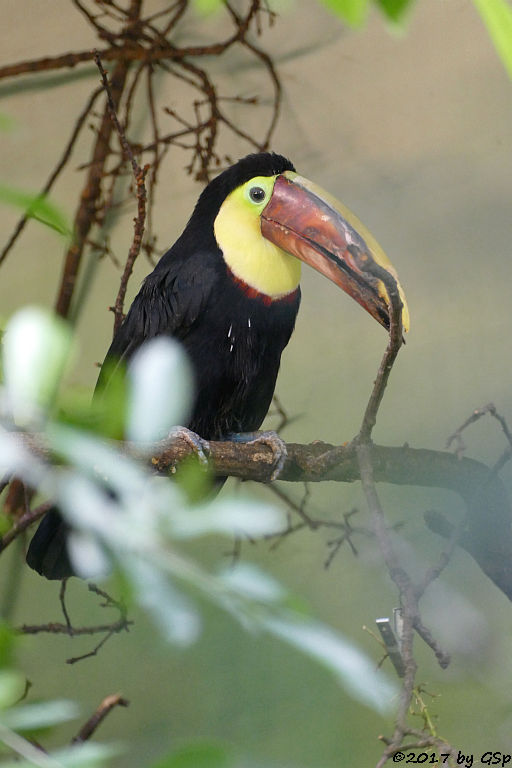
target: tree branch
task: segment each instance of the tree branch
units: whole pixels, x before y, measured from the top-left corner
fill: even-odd
[[[143,238],[146,218],[146,194],[145,179],[150,166],[146,164],[142,169],[135,158],[131,147],[126,137],[124,130],[119,121],[113,96],[106,72],[102,64],[99,53],[95,50],[94,59],[100,73],[103,87],[107,97],[107,106],[112,123],[116,130],[124,154],[130,162],[135,180],[138,209],[137,215],[134,221],[134,234],[125,265],[113,311],[115,316],[114,327],[114,335],[119,328],[124,318],[124,303],[128,282],[133,270],[134,263],[139,254]]]
[[[110,152],[110,140],[113,129],[108,102],[102,116],[101,123],[93,151],[92,159],[88,174],[74,222],[74,234],[72,242],[66,256],[55,308],[57,313],[64,317],[68,317],[83,252],[88,236],[96,218],[101,188],[106,162]],[[129,62],[124,60],[118,61],[113,72],[111,80],[112,84],[111,94],[114,107],[117,108],[124,90],[129,69]],[[132,0],[130,8],[129,22],[127,26],[128,32],[138,17],[142,0]],[[93,57],[93,52],[89,52],[89,57]]]
[[[466,505],[467,515],[459,543],[475,560],[487,576],[512,600],[512,543],[510,503],[503,483],[484,463],[468,458],[459,459],[450,452],[412,448],[408,446],[392,447],[371,444],[368,449],[375,482],[384,482],[392,484],[446,489],[458,494]],[[287,443],[287,458],[278,480],[290,482],[355,482],[361,479],[355,443],[336,446],[316,441],[310,444]],[[266,444],[245,444],[233,442],[209,442],[209,460],[216,474],[266,483],[270,481],[275,459],[272,449]],[[163,474],[172,473],[183,460],[193,454],[193,448],[179,438],[156,443],[150,462],[155,471]],[[455,525],[440,513],[430,511],[425,513],[426,523],[433,532],[449,539]],[[50,458],[48,450],[41,436],[20,433],[16,437],[42,458]],[[133,444],[119,444],[129,455],[137,455]]]

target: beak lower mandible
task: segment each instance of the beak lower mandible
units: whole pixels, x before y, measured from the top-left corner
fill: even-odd
[[[409,314],[406,300],[395,269],[377,242],[357,218],[345,206],[314,183],[292,172],[288,171],[276,178],[272,196],[261,216],[261,229],[263,236],[297,258],[308,264],[331,280],[364,307],[380,324],[389,329],[390,321],[390,299],[384,283],[370,272],[373,263],[395,278],[402,303],[402,323],[404,331],[409,330]]]

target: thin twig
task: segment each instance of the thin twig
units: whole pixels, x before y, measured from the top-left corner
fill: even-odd
[[[123,617],[110,624],[102,624],[79,627],[72,627],[72,637],[85,635],[89,636],[91,635],[107,633],[117,633],[125,630],[134,623],[134,622]],[[24,624],[18,627],[17,631],[22,634],[32,635],[39,634],[64,634],[69,636],[70,632],[68,625],[58,622],[50,622],[45,624],[35,625]]]
[[[113,694],[104,698],[98,707],[81,728],[77,735],[72,740],[72,744],[82,743],[91,738],[99,726],[114,708],[118,706],[125,707],[129,707],[129,701],[120,694]]]
[[[115,105],[107,75],[101,61],[99,53],[95,50],[94,59],[101,75],[103,87],[107,96],[107,103],[110,117],[118,135],[124,154],[130,161],[136,184],[138,209],[136,218],[134,220],[134,234],[123,272],[114,308],[115,317],[114,326],[114,335],[120,326],[124,317],[124,303],[128,282],[133,270],[134,264],[140,252],[144,231],[146,216],[146,194],[145,179],[150,166],[146,164],[142,169],[135,158],[133,152],[118,118]]]
[[[9,530],[0,538],[0,554],[22,533],[35,522],[43,517],[50,509],[54,504],[51,502],[45,502],[34,509],[27,512],[19,518]]]

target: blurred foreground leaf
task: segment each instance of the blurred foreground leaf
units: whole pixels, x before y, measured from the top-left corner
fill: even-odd
[[[398,23],[402,20],[406,13],[411,7],[415,0],[374,0],[388,18],[392,21]]]
[[[369,0],[321,0],[324,5],[346,22],[352,26],[359,26],[363,24],[366,18],[368,12]]]
[[[486,26],[497,52],[501,59],[511,79],[512,79],[512,6],[505,0],[473,0],[475,6],[479,12]]]
[[[4,725],[13,730],[37,730],[50,727],[76,718],[79,713],[78,707],[74,702],[67,700],[56,700],[54,701],[46,701],[39,703],[14,707],[2,715],[1,720]]]
[[[313,620],[304,620],[291,614],[280,618],[265,619],[265,624],[268,631],[315,659],[331,671],[349,694],[363,703],[383,713],[391,708],[393,699],[397,692],[396,686],[383,674],[375,668],[375,664],[359,650],[331,628]]]
[[[224,4],[224,0],[194,0],[194,7],[197,12],[202,16],[207,16],[219,10]]]
[[[4,621],[0,619],[0,670],[13,665],[14,658],[14,654],[16,643],[20,636]]]
[[[25,688],[25,680],[22,674],[17,671],[10,669],[2,669],[0,672],[0,710],[3,710],[14,705],[23,695]]]
[[[52,203],[44,196],[31,193],[5,185],[0,185],[0,202],[21,209],[25,216],[35,219],[63,235],[69,236],[71,232],[71,226],[66,216],[56,205]]]
[[[18,311],[9,321],[2,340],[2,358],[7,400],[14,421],[20,426],[34,425],[43,420],[54,403],[57,391],[72,347],[72,335],[69,326],[61,319],[46,310],[36,307],[27,307]]]
[[[165,438],[173,426],[187,423],[193,392],[193,376],[189,361],[182,346],[169,337],[159,336],[144,344],[135,354],[128,367],[128,373],[130,381],[130,399],[128,412],[127,437],[134,442],[149,443]]]
[[[208,744],[194,744],[183,748],[168,757],[158,761],[152,768],[230,768],[233,764],[233,758],[230,750],[222,745]]]
[[[111,758],[119,754],[120,750],[116,747],[88,742],[52,752],[46,753],[36,747],[30,742],[9,729],[4,728],[0,723],[0,742],[4,742],[10,749],[19,755],[19,757],[0,764],[2,768],[46,768],[106,768]]]

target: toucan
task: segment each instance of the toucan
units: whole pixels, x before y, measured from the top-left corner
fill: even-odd
[[[99,376],[98,390],[105,388],[113,362],[127,364],[134,353],[145,342],[161,334],[172,336],[184,346],[195,374],[196,394],[188,428],[205,440],[220,440],[236,433],[252,433],[260,427],[271,404],[282,353],[293,331],[301,297],[299,286],[302,262],[311,265],[360,303],[383,327],[390,327],[390,300],[384,283],[367,267],[374,263],[395,277],[403,306],[402,325],[407,331],[409,322],[406,300],[394,269],[379,245],[353,214],[320,187],[298,174],[290,161],[281,155],[267,152],[248,155],[218,175],[205,187],[181,236],[161,258],[152,273],[147,276],[113,340]],[[32,540],[27,555],[27,564],[49,579],[63,578],[73,574],[65,544],[67,525],[55,508],[44,518]]]

